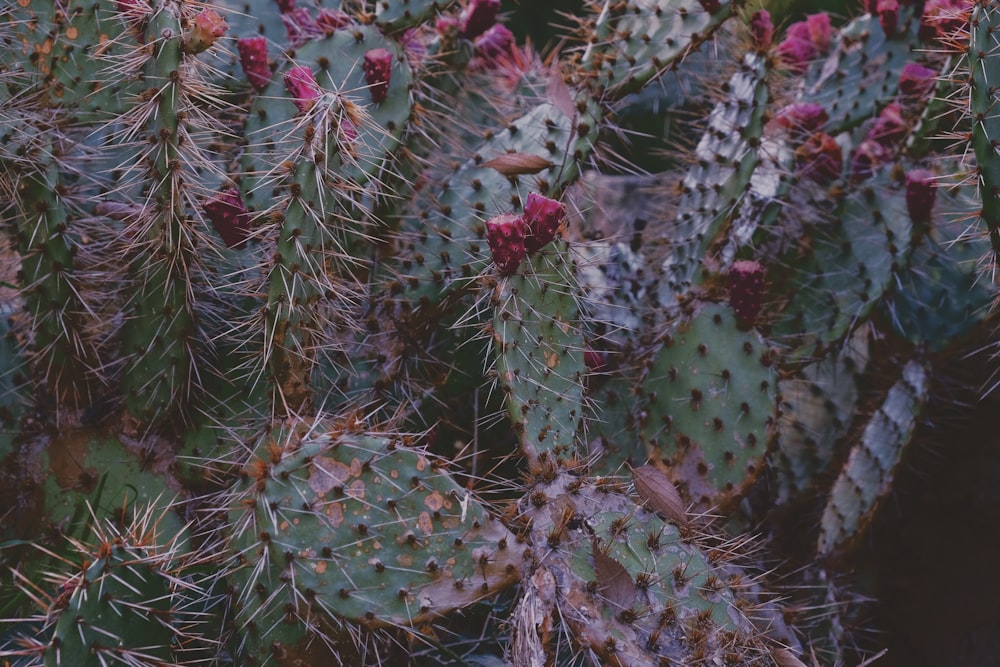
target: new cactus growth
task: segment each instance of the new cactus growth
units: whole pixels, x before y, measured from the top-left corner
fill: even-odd
[[[18,665],[388,665],[404,648],[413,664],[462,659],[469,664],[855,664],[866,659],[847,631],[852,590],[839,582],[853,570],[940,398],[939,377],[952,359],[995,345],[1000,206],[995,98],[997,1],[927,0],[920,14],[906,2],[870,0],[846,23],[818,13],[792,25],[727,0],[586,2],[555,48],[535,54],[495,0],[393,0],[340,3],[305,0],[23,0],[0,10],[0,334],[0,569],[17,574],[0,582],[0,661]],[[683,132],[666,168],[631,165],[626,120],[651,101]],[[802,614],[825,604],[823,619]]]

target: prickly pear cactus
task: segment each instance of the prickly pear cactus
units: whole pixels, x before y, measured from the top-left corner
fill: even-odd
[[[505,24],[500,0],[417,1],[199,0],[20,1],[0,10],[0,564],[15,575],[0,582],[0,659],[15,665],[354,665],[461,661],[465,664],[686,664],[783,665],[861,663],[867,658],[849,629],[864,591],[844,585],[925,428],[948,360],[993,346],[997,201],[992,34],[1000,8],[994,1],[867,2],[842,23],[820,12],[777,30],[769,13],[724,0],[587,1],[540,54]],[[651,104],[660,108],[674,148],[667,172],[636,175],[627,130],[617,125]]]

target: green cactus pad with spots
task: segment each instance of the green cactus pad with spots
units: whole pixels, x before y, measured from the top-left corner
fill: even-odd
[[[865,120],[876,116],[880,108],[892,102],[896,95],[900,73],[908,62],[912,61],[911,40],[917,28],[917,21],[909,21],[893,38],[886,38],[877,16],[865,15],[853,20],[839,32],[829,56],[812,64],[806,75],[799,98],[803,101],[821,105],[827,112],[829,120],[824,129],[831,135],[850,130]]]
[[[588,46],[581,56],[584,65],[594,72],[597,84],[616,97],[621,97],[639,89],[709,38],[732,14],[736,3],[723,0],[718,3],[720,8],[713,14],[709,14],[697,0],[640,0],[628,2],[595,4],[602,11],[587,26],[584,36]]]
[[[232,549],[241,565],[231,575],[239,591],[237,625],[246,626],[257,616],[284,610],[300,620],[316,614],[371,626],[416,624],[469,604],[513,583],[520,575],[521,549],[512,535],[423,451],[408,448],[402,439],[322,431],[315,425],[312,432],[291,438],[285,429],[261,438],[254,458],[244,469],[244,478],[231,493],[230,516],[234,533]],[[272,641],[263,627],[256,625],[264,647]]]
[[[572,137],[573,119],[548,103],[533,108],[469,153],[462,156],[452,175],[435,191],[433,198],[421,198],[415,202],[416,208],[407,212],[397,243],[398,253],[389,268],[396,274],[387,287],[388,292],[418,303],[436,304],[442,300],[456,284],[463,285],[486,269],[492,259],[485,238],[485,221],[496,214],[518,209],[531,191],[539,191],[536,185],[543,180],[552,186],[571,160],[564,152]],[[530,176],[507,176],[486,164],[514,153],[521,161],[539,167],[537,174]]]
[[[730,308],[719,304],[703,304],[664,338],[661,345],[654,353],[640,387],[640,436],[654,456],[661,459],[670,467],[673,480],[687,489],[690,500],[704,506],[724,504],[741,494],[755,478],[760,469],[775,431],[777,379],[770,352],[755,331],[741,332]]]
[[[813,219],[801,220],[801,227],[786,222],[786,233],[797,231],[805,239],[783,263],[792,270],[786,273],[783,268],[774,273],[774,281],[790,294],[790,300],[775,327],[775,333],[806,349],[811,342],[827,343],[840,339],[861,319],[867,317],[892,284],[894,267],[906,266],[911,249],[912,227],[906,206],[904,188],[883,174],[857,191],[844,196],[834,207],[814,199]]]
[[[996,33],[1000,26],[1000,7],[996,2],[982,1],[973,4],[969,25],[968,73],[970,86],[969,95],[969,114],[972,120],[970,142],[975,152],[982,207],[981,216],[986,226],[995,255],[1000,258],[1000,156],[996,150],[1000,137],[1000,117],[997,113],[995,92],[1000,82],[1000,57],[995,48]]]
[[[817,548],[819,555],[827,555],[859,535],[870,523],[881,500],[891,491],[893,478],[915,429],[917,417],[927,399],[929,380],[926,367],[919,361],[909,361],[903,369],[901,378],[890,390],[885,400],[865,426],[859,441],[855,444],[843,469],[834,483],[820,521],[820,533]]]
[[[577,434],[583,415],[583,378],[586,373],[583,333],[580,328],[572,266],[566,259],[566,246],[559,241],[522,265],[520,274],[498,279],[493,298],[496,303],[492,329],[497,357],[497,373],[499,385],[506,397],[509,416],[525,452],[533,459],[544,451],[560,454],[574,454]]]
[[[375,4],[375,21],[384,31],[393,32],[413,27],[432,18],[437,13],[445,9],[455,1],[453,0],[377,0],[369,4]]]

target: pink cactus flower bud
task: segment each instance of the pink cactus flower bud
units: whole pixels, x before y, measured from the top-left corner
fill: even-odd
[[[937,72],[914,62],[910,62],[905,65],[900,75],[899,82],[899,93],[905,100],[914,101],[920,101],[930,95],[936,85]]]
[[[934,173],[925,169],[917,169],[906,173],[906,201],[907,209],[912,221],[917,222],[929,222],[936,198],[936,186]]]
[[[204,203],[203,206],[205,214],[228,248],[243,248],[250,234],[250,217],[238,189],[230,188]]]
[[[286,89],[291,95],[293,101],[301,114],[310,110],[322,92],[310,68],[303,66],[297,66],[288,71],[284,76],[284,84]]]
[[[487,221],[486,228],[487,241],[491,251],[493,262],[501,273],[505,275],[511,275],[515,273],[526,255],[525,244],[525,224],[522,217],[514,214],[502,214]]]
[[[709,14],[716,14],[721,8],[721,4],[720,0],[697,0],[705,12]]]
[[[276,0],[279,10],[282,14],[292,12],[295,8],[295,0]]]
[[[729,291],[729,301],[740,326],[747,328],[753,325],[761,309],[765,284],[765,269],[759,262],[743,260],[734,262],[727,275],[727,279]]]
[[[779,111],[775,119],[776,124],[787,129],[795,140],[800,141],[821,130],[826,124],[829,118],[825,108],[815,103],[802,102],[790,104]]]
[[[365,80],[368,85],[372,100],[376,105],[382,102],[387,98],[392,71],[393,56],[389,51],[383,48],[377,48],[365,52],[363,68]]]
[[[878,16],[880,24],[886,36],[891,36],[895,34],[898,22],[899,4],[897,0],[877,0],[874,14]]]
[[[329,34],[349,26],[352,22],[351,16],[345,12],[338,10],[320,9],[315,21],[316,25],[320,27],[324,32]]]
[[[879,167],[891,158],[892,151],[877,142],[870,139],[864,139],[856,148],[851,157],[851,175],[852,181],[857,182],[871,177]]]
[[[300,46],[310,39],[317,38],[325,36],[326,32],[313,17],[308,8],[303,7],[294,9],[282,14],[282,18],[290,44],[294,47]]]
[[[526,231],[524,244],[527,252],[533,254],[552,241],[555,237],[558,229],[566,215],[565,206],[556,200],[550,199],[536,193],[530,193],[524,208],[524,220]]]
[[[268,62],[267,45],[266,39],[262,37],[242,38],[237,41],[237,48],[239,53],[241,65],[249,83],[258,91],[265,89],[270,81],[271,74]]]
[[[450,15],[442,15],[437,17],[435,24],[435,30],[437,34],[443,37],[457,37],[460,26],[460,22],[458,18]]]
[[[218,38],[225,35],[228,27],[224,19],[215,11],[211,9],[204,9],[192,19],[191,27],[184,36],[185,51],[190,54],[198,54],[210,48]]]
[[[511,54],[511,49],[514,44],[514,35],[507,27],[501,24],[495,24],[474,40],[474,44],[477,55],[489,61],[495,61]]]
[[[459,33],[461,37],[471,40],[480,35],[496,23],[496,19],[500,8],[501,0],[471,0],[461,15]]]
[[[769,49],[773,44],[774,27],[769,11],[761,9],[754,13],[751,18],[749,24],[752,37],[755,46],[760,49]]]
[[[841,172],[843,158],[841,149],[832,136],[822,132],[816,132],[795,150],[795,164],[801,176],[822,184],[826,183],[838,177]]]

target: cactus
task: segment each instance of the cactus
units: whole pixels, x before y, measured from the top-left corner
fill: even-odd
[[[997,236],[991,89],[996,2],[926,3],[924,10],[873,1],[841,26],[822,13],[777,30],[769,14],[722,0],[587,2],[543,58],[507,27],[498,0],[341,2],[302,0],[102,0],[86,4],[24,0],[0,11],[0,204],[5,220],[0,279],[0,545],[16,585],[1,582],[0,657],[15,664],[385,664],[405,649],[412,661],[538,664],[795,664],[863,661],[849,632],[850,573],[939,397],[934,389],[950,358],[993,345]],[[667,170],[635,177],[626,132],[617,125],[647,109],[660,84],[685,96],[663,104],[674,150]],[[798,612],[828,604],[826,619]]]

